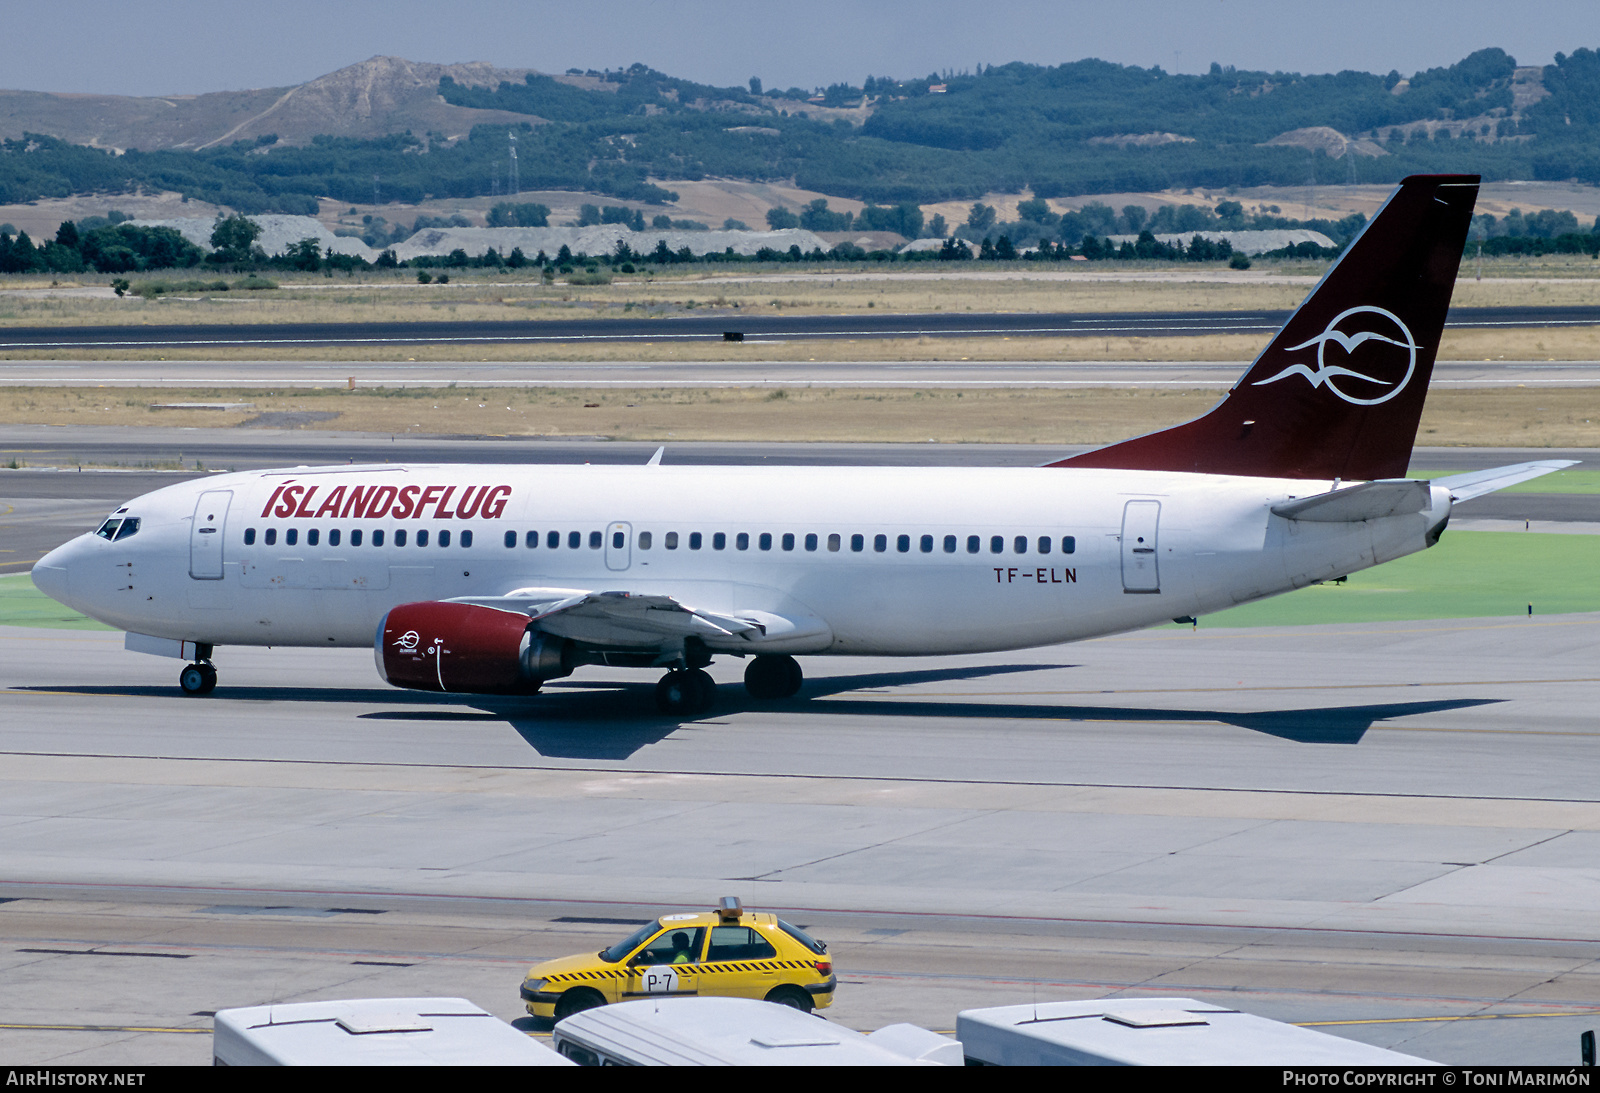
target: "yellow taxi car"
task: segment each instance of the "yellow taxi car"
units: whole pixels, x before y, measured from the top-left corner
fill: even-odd
[[[596,954],[581,954],[543,962],[530,968],[520,991],[529,1014],[556,1021],[582,1010],[633,998],[700,995],[762,999],[807,1011],[831,1005],[837,980],[825,944],[772,914],[745,912],[736,897],[724,897],[712,912],[665,915],[648,923],[627,938]]]

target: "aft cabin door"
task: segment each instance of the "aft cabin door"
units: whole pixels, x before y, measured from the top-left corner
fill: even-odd
[[[605,559],[608,570],[619,571],[629,569],[631,562],[632,534],[631,524],[624,522],[613,522],[607,527],[605,546]]]
[[[1160,502],[1152,500],[1128,501],[1125,506],[1121,539],[1121,564],[1124,593],[1160,593],[1157,550]]]
[[[215,490],[201,494],[194,511],[191,539],[190,577],[200,580],[220,580],[223,576],[223,545],[225,520],[233,491]]]

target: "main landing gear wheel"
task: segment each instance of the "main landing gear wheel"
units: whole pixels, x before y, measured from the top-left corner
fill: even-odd
[[[186,666],[180,674],[179,685],[183,692],[190,695],[205,695],[211,693],[217,684],[218,677],[215,667],[207,662],[197,662]]]
[[[787,655],[757,655],[747,666],[744,677],[745,686],[749,695],[756,700],[771,700],[791,697],[798,693],[803,682],[803,673],[795,658]]]
[[[681,669],[668,672],[659,682],[656,689],[656,705],[662,713],[676,715],[700,713],[710,709],[715,700],[715,684],[709,674],[699,669]]]

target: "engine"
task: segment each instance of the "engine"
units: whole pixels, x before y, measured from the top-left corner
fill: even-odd
[[[487,694],[535,693],[545,680],[570,675],[575,660],[572,642],[533,630],[526,614],[468,604],[444,602],[419,602],[396,606],[381,619],[375,638],[375,657],[379,674],[393,686],[430,691]]]

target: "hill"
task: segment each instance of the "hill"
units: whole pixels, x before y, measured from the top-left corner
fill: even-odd
[[[522,123],[527,117],[505,111],[450,105],[438,94],[442,80],[463,88],[525,79],[530,69],[497,69],[484,63],[432,64],[379,55],[297,86],[164,97],[86,95],[0,90],[0,139],[17,139],[29,133],[53,136],[73,144],[120,151],[128,148],[201,150],[240,140],[252,141],[270,134],[286,146],[303,145],[320,135],[373,138],[409,131],[459,138],[477,124]]]
[[[1409,173],[1469,170],[1487,178],[1600,182],[1600,54],[1584,48],[1545,67],[1521,67],[1501,49],[1484,49],[1453,65],[1412,74],[1246,72],[1215,65],[1204,75],[1185,75],[1089,60],[1054,66],[1007,64],[964,75],[907,80],[876,78],[813,92],[711,87],[635,65],[625,70],[560,74],[376,58],[293,88],[153,100],[0,93],[0,133],[22,133],[0,143],[0,204],[87,192],[169,191],[247,212],[315,213],[320,198],[351,204],[502,196],[509,185],[508,130],[519,147],[519,190],[583,191],[647,205],[672,200],[674,182],[732,179],[778,183],[871,203],[937,203],[1028,191],[1036,197],[1192,188],[1223,190],[1272,185],[1393,182]]]

